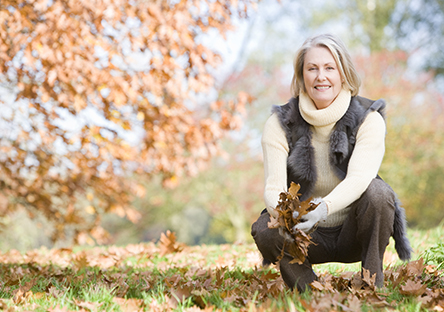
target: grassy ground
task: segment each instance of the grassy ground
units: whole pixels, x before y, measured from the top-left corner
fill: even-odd
[[[320,275],[320,282],[313,290],[301,295],[290,291],[285,287],[276,268],[261,269],[261,260],[253,244],[184,246],[174,241],[174,236],[162,236],[161,242],[125,246],[98,247],[86,249],[40,249],[21,254],[13,250],[0,255],[0,309],[14,311],[329,311],[333,310],[356,311],[390,310],[405,311],[425,311],[429,309],[441,309],[439,301],[444,292],[442,274],[431,266],[422,265],[415,262],[408,267],[397,260],[392,241],[385,255],[386,283],[383,289],[374,289],[371,282],[365,279],[356,287],[356,280],[350,272],[359,272],[359,264],[346,265],[337,263],[316,266],[315,271]],[[420,259],[423,252],[440,243],[444,233],[443,226],[427,231],[408,231],[414,251],[414,260]]]

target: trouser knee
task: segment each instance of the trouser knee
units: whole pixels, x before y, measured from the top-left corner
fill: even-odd
[[[258,219],[252,226],[251,233],[256,244],[264,259],[270,262],[275,263],[277,259],[281,252],[283,245],[283,238],[279,234],[277,229],[268,229],[268,222],[270,221],[270,217],[268,213],[263,213]]]
[[[358,219],[362,218],[369,222],[370,222],[376,219],[386,221],[393,220],[395,208],[396,195],[390,186],[381,179],[373,179],[367,189],[355,204],[356,214]]]

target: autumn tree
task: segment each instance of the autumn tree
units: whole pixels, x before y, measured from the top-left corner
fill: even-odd
[[[232,27],[234,18],[246,18],[256,0],[207,1],[195,0],[170,1],[136,0],[132,1],[120,0],[69,1],[61,0],[2,0],[0,4],[0,84],[1,88],[0,137],[0,217],[24,208],[31,217],[42,215],[54,225],[53,239],[62,238],[70,229],[77,242],[83,242],[87,233],[101,243],[106,236],[100,225],[101,215],[110,211],[134,221],[140,216],[130,205],[133,196],[144,196],[144,188],[132,177],[162,175],[164,187],[174,185],[183,176],[196,173],[218,153],[220,140],[226,132],[239,127],[244,105],[252,99],[241,91],[236,98],[211,99],[210,93],[218,87],[215,78],[216,69],[221,63],[221,56],[205,44],[205,40],[216,35],[224,36]]]
[[[441,208],[444,197],[441,188],[444,182],[444,166],[442,160],[442,156],[444,152],[444,97],[437,89],[433,72],[420,72],[410,76],[407,68],[408,54],[401,51],[392,52],[386,51],[381,51],[368,56],[360,56],[355,58],[355,63],[363,80],[361,95],[374,99],[383,98],[387,101],[386,118],[387,123],[386,148],[384,160],[381,165],[380,174],[396,191],[405,208],[409,225],[424,228],[438,225],[444,218],[444,213]]]
[[[247,90],[255,99],[248,107],[248,114],[244,117],[242,130],[222,140],[223,149],[230,157],[217,157],[209,168],[192,177],[185,178],[174,190],[174,197],[168,189],[163,189],[159,183],[147,183],[145,197],[136,200],[133,205],[141,214],[141,221],[128,228],[129,221],[108,214],[104,219],[103,225],[110,232],[118,244],[129,239],[133,242],[158,238],[161,232],[170,229],[176,233],[179,241],[191,244],[229,243],[251,241],[251,225],[264,208],[263,197],[263,169],[260,139],[264,123],[271,113],[271,105],[285,103],[290,96],[289,82],[291,77],[287,79],[280,65],[274,62],[281,62],[283,58],[272,58],[273,63],[263,61],[263,58],[257,59],[261,52],[255,50],[240,71],[234,72],[224,80],[224,85],[220,92],[225,96],[232,92],[237,93],[241,90]],[[260,3],[258,11],[260,11],[264,1]]]

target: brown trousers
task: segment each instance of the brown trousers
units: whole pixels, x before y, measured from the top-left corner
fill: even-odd
[[[388,184],[379,179],[374,179],[361,197],[352,204],[349,215],[342,225],[330,228],[324,227],[319,227],[311,234],[312,240],[315,244],[309,245],[308,256],[304,264],[290,264],[292,257],[286,253],[280,262],[280,270],[284,282],[292,289],[296,286],[299,291],[304,291],[307,286],[317,278],[312,269],[312,264],[317,264],[329,262],[336,262],[349,263],[361,261],[362,267],[370,271],[372,275],[376,273],[376,285],[382,287],[384,278],[383,271],[383,256],[393,230],[395,206],[395,193]],[[278,233],[278,229],[269,229],[267,225],[270,218],[268,212],[264,211],[259,218],[252,226],[252,235],[258,248],[266,262],[275,263],[281,252],[284,240],[282,236]]]

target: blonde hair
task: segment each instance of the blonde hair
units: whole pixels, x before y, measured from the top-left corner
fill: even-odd
[[[323,34],[309,38],[305,41],[297,53],[294,60],[294,73],[291,84],[291,93],[293,97],[297,97],[302,92],[306,92],[303,75],[303,69],[305,57],[308,50],[313,47],[325,47],[331,52],[338,66],[342,79],[344,80],[343,85],[344,88],[348,88],[351,92],[352,97],[358,95],[361,81],[352,61],[349,53],[343,42],[338,38],[330,34]]]

